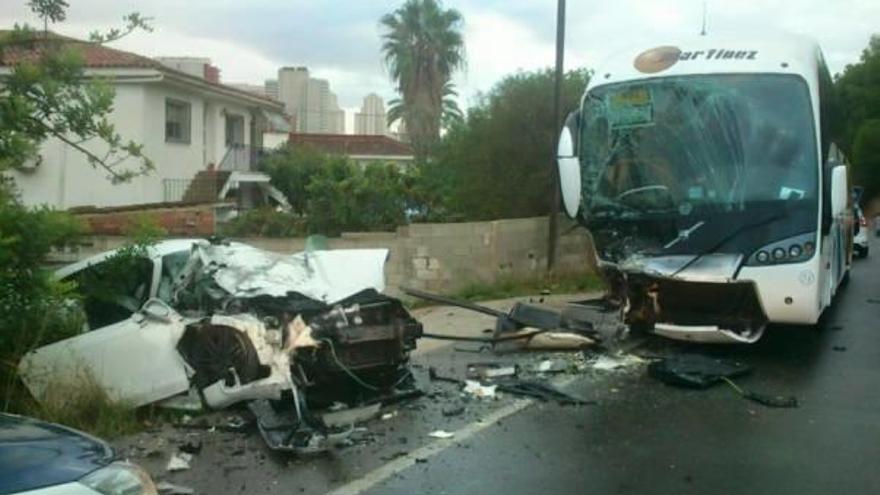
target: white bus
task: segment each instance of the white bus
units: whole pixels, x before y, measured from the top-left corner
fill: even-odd
[[[760,338],[768,322],[814,325],[848,275],[852,256],[852,219],[847,169],[844,158],[830,140],[832,81],[817,43],[794,36],[761,39],[702,37],[653,48],[621,52],[595,71],[578,108],[568,118],[559,141],[558,162],[564,208],[590,231],[599,267],[609,285],[609,296],[622,304],[626,321],[667,337],[703,342],[752,343]]]

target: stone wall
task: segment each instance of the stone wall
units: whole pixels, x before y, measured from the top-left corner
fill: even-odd
[[[544,274],[547,261],[547,217],[510,219],[485,222],[414,224],[398,228],[396,232],[384,233],[345,233],[341,237],[328,239],[330,248],[389,248],[390,254],[386,269],[386,281],[389,293],[399,294],[397,288],[402,285],[442,293],[452,292],[473,283],[492,283],[504,278],[525,279],[539,277]],[[584,229],[575,227],[567,220],[560,224],[560,236],[556,272],[562,274],[587,274],[592,272],[594,256],[589,238]],[[84,258],[92,254],[117,247],[124,242],[124,238],[105,236],[90,239],[91,244],[76,252],[57,256],[55,262],[68,262]],[[262,238],[237,239],[267,250],[279,252],[295,252],[304,249],[305,238],[278,239]]]
[[[214,205],[206,205],[187,205],[175,206],[167,205],[148,207],[126,208],[104,208],[87,211],[83,209],[74,212],[76,216],[82,220],[90,231],[97,235],[122,236],[133,220],[139,217],[148,216],[172,236],[211,236],[215,230],[215,222]]]

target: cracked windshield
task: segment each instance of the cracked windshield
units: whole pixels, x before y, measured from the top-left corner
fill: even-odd
[[[581,157],[584,188],[584,219],[594,235],[601,257],[617,261],[633,253],[660,255],[699,252],[710,248],[733,230],[754,228],[774,232],[745,233],[713,250],[745,254],[757,247],[752,240],[774,235],[781,237],[815,230],[819,202],[816,139],[807,83],[796,76],[703,75],[650,79],[646,81],[599,86],[586,94],[582,112]]]
[[[561,0],[0,0],[0,495],[395,494],[812,494],[877,492],[880,427],[880,340],[876,325],[880,295],[880,145],[880,3],[876,0],[607,0],[584,2]]]

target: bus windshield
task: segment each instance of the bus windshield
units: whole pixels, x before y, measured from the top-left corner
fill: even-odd
[[[793,75],[718,74],[668,77],[604,85],[589,91],[584,100],[579,141],[583,183],[584,218],[593,235],[601,257],[614,260],[638,252],[645,254],[694,254],[710,249],[744,254],[769,242],[816,229],[819,193],[816,139],[809,93],[805,80]],[[727,235],[741,228],[743,235]],[[712,246],[726,238],[721,246]]]

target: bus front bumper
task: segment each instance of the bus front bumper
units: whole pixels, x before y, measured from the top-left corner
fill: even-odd
[[[662,336],[678,340],[707,343],[753,343],[761,337],[769,321],[754,281],[733,279],[734,271],[740,260],[732,256],[715,256],[686,269],[681,268],[681,260],[669,258],[649,260],[640,266],[628,266],[622,270],[606,265],[603,271],[613,298],[624,303],[624,323],[638,326]],[[661,270],[666,264],[674,268]]]
[[[699,343],[724,344],[750,344],[755,342],[763,336],[764,327],[763,326],[750,333],[739,333],[729,330],[721,328],[716,325],[679,325],[668,323],[655,323],[653,333],[671,339]]]

